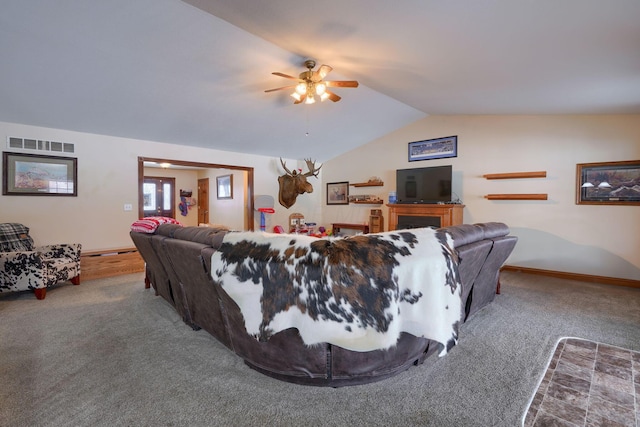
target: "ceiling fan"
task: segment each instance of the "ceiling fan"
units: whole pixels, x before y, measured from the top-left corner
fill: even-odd
[[[295,89],[291,95],[294,99],[294,104],[298,104],[303,102],[306,104],[312,104],[316,102],[316,95],[322,101],[329,99],[334,102],[340,101],[341,97],[326,89],[332,87],[358,87],[358,81],[325,81],[324,79],[333,68],[328,65],[321,65],[315,72],[313,69],[316,65],[316,61],[308,59],[304,64],[308,70],[300,73],[298,77],[291,76],[280,72],[274,72],[271,74],[297,81],[297,83],[292,85],[266,90],[264,92],[271,92],[293,88]]]

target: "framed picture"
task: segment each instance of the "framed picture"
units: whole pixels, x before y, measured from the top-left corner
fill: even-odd
[[[77,158],[31,154],[3,152],[3,195],[46,196],[77,196]]]
[[[640,205],[640,160],[629,161],[577,164],[576,180],[577,184],[576,194],[577,194],[576,204],[607,205]]]
[[[349,183],[347,182],[336,182],[332,183],[327,183],[327,205],[348,205],[349,203],[348,197]]]
[[[217,199],[233,199],[233,175],[225,175],[216,177],[217,189]]]
[[[457,157],[457,136],[449,136],[449,137],[411,142],[408,145],[408,161],[417,161],[453,157]]]

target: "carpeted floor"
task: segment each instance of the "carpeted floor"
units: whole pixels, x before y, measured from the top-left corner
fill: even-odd
[[[594,426],[613,426],[635,427],[640,426],[640,353],[592,341],[575,338],[563,338],[558,343],[545,374],[528,410],[524,426],[562,426],[571,427]]]
[[[294,385],[274,380],[248,368],[241,360],[204,331],[194,331],[184,324],[170,305],[144,288],[142,274],[86,281],[79,286],[64,284],[48,290],[46,299],[38,302],[32,293],[0,294],[0,426],[314,426],[386,426],[390,425],[456,427],[519,426],[560,337],[574,336],[640,352],[640,289],[576,282],[507,271],[501,275],[502,294],[461,327],[459,343],[443,358],[434,357],[392,378],[367,385],[334,389]]]

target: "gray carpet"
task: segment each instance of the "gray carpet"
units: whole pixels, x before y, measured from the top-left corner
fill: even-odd
[[[444,358],[433,357],[395,377],[373,384],[335,389],[293,385],[271,379],[248,368],[242,361],[204,331],[194,331],[184,324],[165,301],[144,288],[142,274],[87,281],[78,286],[62,285],[49,290],[44,301],[37,301],[32,293],[0,294],[0,426],[210,426],[289,425],[328,426],[360,425],[377,426],[519,426],[559,338],[572,335],[640,352],[640,289],[575,282],[506,271],[502,276],[502,295],[462,326],[460,343]]]

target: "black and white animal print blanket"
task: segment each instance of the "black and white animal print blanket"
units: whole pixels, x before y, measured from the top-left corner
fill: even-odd
[[[457,267],[457,258],[451,237],[445,232],[424,228],[338,238],[318,239],[310,236],[274,234],[253,232],[231,232],[226,235],[220,248],[212,257],[212,276],[238,305],[244,317],[247,332],[260,340],[266,340],[276,332],[296,327],[307,346],[325,342],[356,351],[368,351],[393,347],[402,331],[437,341],[441,346],[441,356],[456,344],[461,313],[461,288]]]

